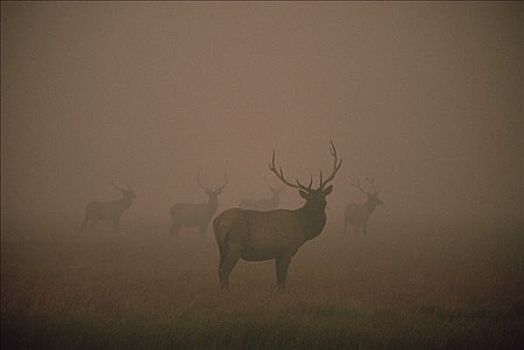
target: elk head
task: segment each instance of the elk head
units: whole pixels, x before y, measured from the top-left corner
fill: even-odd
[[[352,186],[358,189],[367,196],[367,202],[375,206],[380,206],[384,204],[382,200],[377,196],[380,192],[380,191],[376,186],[374,178],[371,178],[367,177],[366,180],[372,187],[372,190],[370,191],[367,190],[361,185],[359,180],[358,179],[356,183],[351,183]]]
[[[131,200],[137,197],[137,196],[127,182],[125,183],[125,187],[120,186],[115,183],[116,182],[111,182],[112,186],[117,190],[121,192],[125,200]]]
[[[227,173],[224,173],[224,180],[225,178],[224,184],[219,186],[215,188],[214,189],[206,185],[202,184],[199,173],[197,173],[197,183],[200,188],[207,194],[210,200],[216,200],[228,183]]]
[[[285,179],[285,175],[281,166],[277,172],[275,164],[275,152],[273,150],[272,161],[269,165],[269,169],[287,186],[297,189],[300,196],[306,200],[306,206],[312,208],[323,210],[326,206],[326,196],[332,192],[333,186],[331,185],[327,186],[328,183],[332,181],[340,168],[342,163],[342,159],[338,160],[336,149],[332,141],[330,141],[330,152],[333,158],[334,158],[333,167],[330,175],[324,180],[322,170],[320,173],[319,185],[317,188],[313,188],[313,178],[311,174],[308,186],[303,185],[298,179],[295,180],[296,184],[292,183]]]

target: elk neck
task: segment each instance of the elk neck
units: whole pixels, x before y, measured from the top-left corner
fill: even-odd
[[[214,214],[216,212],[218,205],[218,197],[216,196],[209,196],[208,203],[208,210],[210,214]]]
[[[325,225],[327,219],[326,218],[325,209],[311,204],[306,201],[303,207],[299,208],[297,211],[299,215],[299,219],[302,226],[304,230],[304,237],[306,241],[314,238],[318,236],[322,231]]]
[[[373,201],[368,200],[366,203],[366,206],[370,214],[375,210],[376,206],[377,205],[372,202]]]
[[[128,209],[132,204],[133,199],[125,196],[118,201],[123,209]]]

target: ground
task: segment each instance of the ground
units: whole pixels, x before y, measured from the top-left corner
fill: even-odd
[[[302,247],[291,263],[286,293],[277,292],[273,262],[252,263],[240,262],[232,274],[230,291],[220,291],[217,276],[218,251],[211,232],[204,239],[195,231],[184,231],[177,240],[166,236],[168,226],[151,223],[135,223],[126,221],[118,235],[103,227],[95,233],[80,235],[72,224],[3,224],[1,247],[1,340],[3,349],[261,349],[457,349],[503,349],[524,348],[524,237],[522,227],[504,227],[450,223],[427,225],[423,223],[370,224],[368,237],[345,236],[338,225],[328,225],[322,235]]]

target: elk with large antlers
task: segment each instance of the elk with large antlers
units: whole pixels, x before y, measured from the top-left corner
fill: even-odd
[[[120,219],[123,213],[131,206],[133,201],[137,196],[127,182],[125,187],[118,186],[113,182],[111,183],[114,188],[122,193],[122,198],[118,200],[108,201],[93,201],[88,203],[86,207],[86,215],[81,227],[81,232],[85,231],[86,226],[89,225],[90,230],[94,229],[95,225],[98,220],[104,220],[112,222],[113,231],[117,231],[119,228]]]
[[[305,242],[317,237],[322,231],[326,222],[325,208],[327,203],[326,198],[332,191],[333,185],[327,186],[334,178],[343,161],[338,159],[335,147],[332,142],[330,150],[334,160],[331,173],[324,181],[321,170],[318,188],[312,188],[313,179],[311,178],[308,186],[304,186],[297,179],[295,184],[287,180],[281,167],[277,170],[275,164],[275,152],[273,151],[272,161],[268,167],[282,183],[298,190],[300,196],[306,201],[303,206],[295,210],[279,209],[263,212],[238,208],[228,209],[215,218],[213,224],[220,255],[218,274],[221,288],[227,289],[229,285],[229,277],[231,272],[240,258],[247,261],[254,261],[275,260],[278,289],[283,290],[286,282],[288,269],[291,259]]]
[[[199,174],[197,174],[197,184],[208,196],[208,203],[190,204],[176,204],[171,207],[170,212],[172,223],[170,231],[172,236],[176,236],[181,228],[190,227],[198,227],[202,235],[205,235],[208,225],[216,211],[218,206],[218,197],[226,186],[228,182],[227,174],[224,174],[225,180],[224,184],[214,189],[211,188],[202,184]]]
[[[365,234],[367,234],[367,223],[371,214],[372,214],[377,206],[383,205],[383,201],[378,197],[379,191],[376,187],[374,178],[366,178],[367,182],[373,187],[371,191],[366,190],[359,182],[350,184],[354,187],[358,189],[367,196],[367,202],[355,204],[354,203],[348,204],[345,210],[344,221],[345,221],[344,230],[345,234],[348,230],[350,225],[354,227],[357,234],[361,234],[361,230]]]
[[[245,209],[250,209],[262,211],[267,211],[275,209],[279,206],[280,200],[280,195],[285,188],[284,186],[274,187],[267,183],[267,181],[265,182],[272,194],[271,198],[265,199],[244,199],[239,203],[239,207]]]

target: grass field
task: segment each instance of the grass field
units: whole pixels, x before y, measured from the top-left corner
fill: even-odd
[[[303,246],[291,264],[287,291],[283,294],[276,291],[273,262],[253,263],[240,262],[233,272],[230,291],[219,291],[216,273],[218,254],[212,234],[201,240],[194,232],[185,232],[177,239],[171,240],[164,236],[165,226],[126,222],[118,235],[102,227],[92,234],[78,235],[73,225],[4,225],[2,230],[1,271],[1,327],[2,349],[156,349],[160,348],[233,349],[507,349],[524,348],[524,235],[521,228],[476,227],[454,224],[426,226],[402,223],[391,225],[371,224],[369,237],[361,238],[342,235],[338,226],[328,225],[321,236]]]

